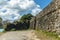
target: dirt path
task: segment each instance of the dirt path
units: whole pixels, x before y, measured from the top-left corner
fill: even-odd
[[[38,39],[33,30],[28,30],[30,31],[20,31],[8,32],[4,34],[1,36],[0,35],[0,40],[41,40],[39,39]]]

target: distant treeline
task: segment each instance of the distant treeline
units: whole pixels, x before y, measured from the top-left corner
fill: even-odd
[[[3,22],[3,28],[6,30],[4,31],[8,31],[15,30],[13,31],[18,30],[24,30],[29,29],[30,23],[30,21],[33,16],[32,14],[25,14],[27,15],[23,15],[20,19],[21,20],[17,20],[12,23],[11,23],[7,21]],[[2,21],[2,20],[1,19],[1,21]]]

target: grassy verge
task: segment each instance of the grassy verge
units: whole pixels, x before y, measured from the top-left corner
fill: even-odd
[[[0,32],[0,36],[4,34],[4,32]]]
[[[42,40],[60,40],[60,39],[56,33],[44,31],[40,30],[36,30],[36,34],[38,37],[39,38]]]

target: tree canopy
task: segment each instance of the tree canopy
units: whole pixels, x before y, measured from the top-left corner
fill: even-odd
[[[33,16],[32,14],[27,14],[23,15],[20,19],[20,21],[17,20],[15,21],[11,24],[12,23],[8,24],[7,25],[5,29],[5,31],[9,31],[13,29],[16,30],[24,30],[29,29],[30,21]]]
[[[4,28],[2,26],[2,18],[0,16],[0,28]]]
[[[31,14],[26,14],[22,16],[20,20],[20,21],[24,22],[31,19],[32,16],[33,18],[33,15]]]

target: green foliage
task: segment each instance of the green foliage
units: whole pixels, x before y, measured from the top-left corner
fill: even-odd
[[[49,39],[56,40],[60,40],[60,39],[57,34],[53,32],[49,32],[40,30],[36,30],[36,32],[40,39],[41,35],[43,38],[47,39],[48,36]]]
[[[3,28],[2,23],[2,18],[0,16],[0,28]]]
[[[0,22],[2,22],[2,18],[0,16]]]
[[[30,18],[34,16],[31,14],[25,14],[27,15],[23,15],[20,20],[20,22],[27,22],[25,21],[32,19]]]
[[[19,30],[25,30],[29,28],[31,16],[32,17],[34,16],[31,14],[25,14],[27,15],[23,15],[20,19],[20,21],[16,20],[11,24],[12,23],[8,23],[6,27],[5,26],[5,31],[11,31],[16,30],[14,31]]]
[[[22,22],[24,26],[24,28],[27,28],[28,29],[30,25],[30,21],[33,16],[32,14],[25,14],[27,15],[23,15],[20,20],[20,22]]]

